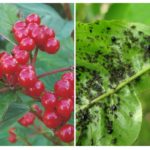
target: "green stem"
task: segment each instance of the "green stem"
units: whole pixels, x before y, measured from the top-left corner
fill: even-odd
[[[100,96],[95,99],[90,103],[81,107],[75,112],[79,113],[77,112],[84,110],[97,103],[101,100],[115,93],[131,82],[145,73],[150,70],[150,65],[146,67],[137,73],[121,82],[115,89],[111,89],[107,92]]]

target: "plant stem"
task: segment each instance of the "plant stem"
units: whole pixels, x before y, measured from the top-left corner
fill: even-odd
[[[0,89],[0,93],[3,93],[8,91],[10,89],[7,87],[2,88]]]
[[[118,91],[131,82],[145,73],[150,70],[150,65],[146,67],[142,69],[142,70],[130,77],[121,82],[115,89],[111,89],[107,92],[93,100],[92,102],[86,105],[84,105],[84,106],[79,108],[76,112],[77,113],[88,108],[96,103],[97,103],[101,100],[113,94]]]
[[[1,33],[0,34],[5,40],[9,41],[12,45],[16,46],[16,43],[15,43],[8,38],[4,35]]]
[[[33,66],[35,66],[36,59],[38,54],[38,48],[36,48],[33,58],[31,63],[32,63]]]
[[[38,78],[46,77],[47,76],[58,73],[59,72],[69,71],[73,70],[73,68],[75,67],[71,66],[67,68],[63,68],[51,71],[50,72],[46,72],[40,75],[38,75]]]
[[[70,4],[69,3],[65,3],[64,6],[64,11],[66,15],[66,17],[69,19],[67,20],[72,20],[72,17],[70,8]]]

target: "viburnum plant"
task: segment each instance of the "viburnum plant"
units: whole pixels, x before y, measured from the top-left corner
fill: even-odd
[[[43,107],[43,108],[36,104],[32,104],[30,111],[26,113],[19,119],[18,118],[18,123],[26,128],[28,128],[33,125],[36,131],[37,130],[38,134],[42,133],[42,127],[37,127],[35,120],[36,118],[43,123],[46,127],[52,129],[54,137],[50,137],[48,134],[44,133],[44,137],[54,143],[52,144],[58,145],[62,142],[69,143],[73,142],[74,138],[74,126],[67,123],[70,119],[74,109],[74,79],[73,66],[67,68],[63,68],[49,72],[46,72],[40,75],[37,74],[35,64],[37,60],[38,51],[40,50],[51,55],[55,54],[59,51],[60,43],[58,39],[56,39],[54,30],[42,24],[40,17],[36,14],[30,14],[22,21],[17,21],[13,26],[11,31],[17,43],[14,47],[10,53],[3,51],[0,54],[0,80],[4,87],[0,89],[0,93],[6,92],[10,90],[16,92],[14,91],[18,91],[23,93],[28,96],[32,97],[33,101],[39,101]],[[66,71],[62,76],[54,85],[54,91],[50,91],[46,88],[44,84],[40,79],[49,75]],[[10,128],[8,132],[9,134],[8,141],[11,143],[16,143],[20,138],[16,131],[15,126]],[[27,140],[24,142],[28,145],[33,145]],[[33,56],[32,57],[33,51],[35,51]]]

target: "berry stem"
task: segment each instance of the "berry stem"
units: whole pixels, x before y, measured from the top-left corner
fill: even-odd
[[[72,20],[72,17],[70,8],[70,4],[69,3],[65,3],[64,6],[64,11],[66,15],[66,17],[69,19],[67,20]]]
[[[63,68],[59,69],[48,72],[46,72],[40,75],[38,75],[38,78],[46,77],[47,76],[61,72],[68,71],[72,71],[74,67],[73,66],[69,66],[71,67]]]
[[[10,89],[7,87],[2,88],[0,89],[0,93],[4,93],[8,91]]]
[[[9,41],[12,45],[17,46],[15,45],[17,44],[12,41],[7,37],[1,33],[0,32],[0,36],[2,36],[5,40]]]
[[[32,65],[35,66],[36,59],[38,54],[38,48],[36,48],[32,61]]]

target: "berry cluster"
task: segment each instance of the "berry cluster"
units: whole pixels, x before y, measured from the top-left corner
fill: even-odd
[[[60,45],[58,40],[55,37],[55,33],[53,29],[49,28],[48,27],[44,25],[40,25],[41,19],[40,21],[40,17],[36,14],[31,14],[26,17],[25,21],[19,21],[14,24],[13,27],[12,31],[14,35],[15,40],[18,42],[20,49],[25,50],[29,52],[33,50],[36,46],[37,47],[41,50],[46,52],[50,54],[55,54],[58,50]]]
[[[70,118],[73,111],[74,105],[74,76],[73,72],[68,72],[62,75],[61,79],[56,82],[54,86],[54,91],[48,91],[45,87],[44,83],[41,81],[39,79],[34,66],[32,57],[29,56],[32,55],[32,51],[36,48],[41,50],[50,54],[54,54],[58,51],[60,46],[59,42],[55,37],[55,32],[50,28],[44,25],[40,25],[40,17],[36,14],[31,14],[26,17],[25,21],[19,21],[14,24],[12,30],[14,37],[18,44],[13,48],[10,54],[4,51],[0,53],[0,80],[5,83],[5,86],[12,90],[20,90],[25,94],[32,97],[35,100],[39,100],[44,108],[44,113],[38,105],[33,105],[32,108],[35,113],[31,112],[26,113],[23,117],[21,117],[18,121],[22,126],[27,127],[34,124],[36,117],[35,112],[39,116],[44,124],[49,128],[53,130],[58,138],[64,142],[69,142],[73,141],[74,137],[74,128],[71,124],[66,124]],[[9,130],[9,141],[14,144],[17,141],[15,132],[15,128]]]

